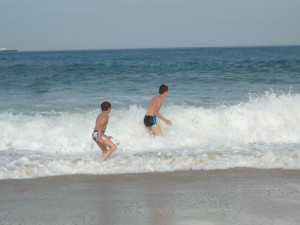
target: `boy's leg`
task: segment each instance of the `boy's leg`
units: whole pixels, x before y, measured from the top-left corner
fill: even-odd
[[[150,134],[152,134],[152,132],[151,127],[145,127],[146,131]]]
[[[106,153],[108,151],[105,145],[101,144],[100,142],[96,142],[99,147],[102,151],[104,153]]]
[[[152,133],[157,136],[162,136],[162,132],[158,124],[154,124],[156,125],[151,126]]]
[[[112,153],[116,150],[116,145],[109,139],[111,138],[106,137],[104,140],[104,145],[108,147],[109,149],[105,154],[103,157],[103,160],[107,160]]]

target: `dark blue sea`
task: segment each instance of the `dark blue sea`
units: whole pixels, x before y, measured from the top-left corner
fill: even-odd
[[[180,170],[202,170],[240,168],[289,169],[300,169],[300,46],[281,47],[195,48],[168,49],[108,50],[62,51],[0,53],[0,179],[23,178],[70,174],[98,174],[156,172]],[[102,101],[109,101],[113,105],[107,132],[118,145],[118,149],[109,160],[103,162],[98,148],[91,138],[91,133]],[[159,86],[164,83],[169,86],[169,93],[160,112],[174,124],[170,127],[159,121],[164,134],[163,138],[150,136],[145,130],[143,120],[149,102],[153,96],[158,94]]]

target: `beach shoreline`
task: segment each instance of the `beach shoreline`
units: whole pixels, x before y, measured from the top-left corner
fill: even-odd
[[[41,224],[45,225],[52,224],[90,224],[196,224],[300,224],[300,170],[278,170],[242,169],[219,170],[181,171],[158,173],[118,174],[110,175],[70,175],[20,180],[22,179],[0,180],[0,225],[17,224],[27,225]]]

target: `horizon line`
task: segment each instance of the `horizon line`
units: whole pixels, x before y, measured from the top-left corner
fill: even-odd
[[[132,50],[150,50],[177,49],[199,49],[218,48],[253,48],[258,47],[256,48],[263,47],[296,47],[300,46],[300,44],[288,44],[286,45],[240,45],[234,46],[219,46],[195,47],[197,46],[191,47],[151,47],[123,48],[100,48],[88,49],[90,48],[84,49],[66,49],[42,50],[27,50],[21,51],[23,50],[18,49],[18,52],[49,52],[68,51],[113,51]]]

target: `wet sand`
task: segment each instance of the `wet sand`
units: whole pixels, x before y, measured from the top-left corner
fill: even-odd
[[[300,225],[300,171],[271,170],[233,169],[235,170],[195,171],[143,174],[105,175],[75,175],[23,180],[0,180],[0,225],[46,225],[50,224],[57,225],[75,225],[79,224],[94,225],[136,224],[141,225],[166,225],[223,224],[237,225],[246,224],[274,224]]]

